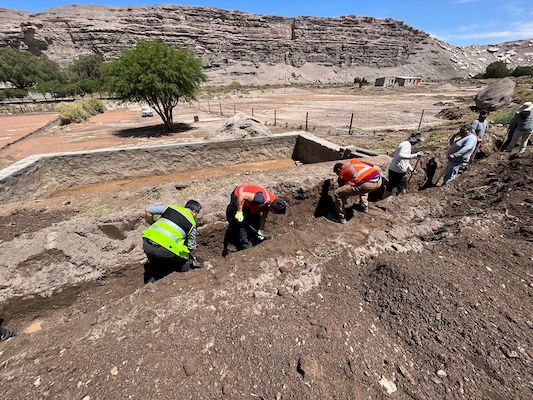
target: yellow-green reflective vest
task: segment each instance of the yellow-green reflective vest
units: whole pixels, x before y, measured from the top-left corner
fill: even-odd
[[[185,243],[187,236],[196,226],[196,222],[190,210],[181,206],[170,204],[166,209],[159,219],[143,232],[143,237],[147,238],[180,257],[187,259],[190,252]]]

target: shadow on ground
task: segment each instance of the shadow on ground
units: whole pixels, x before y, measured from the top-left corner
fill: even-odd
[[[185,123],[177,123],[173,125],[173,132],[169,133],[166,129],[165,125],[163,124],[124,129],[116,131],[114,135],[119,137],[126,138],[154,137],[168,136],[172,136],[173,134],[187,132],[197,128]]]

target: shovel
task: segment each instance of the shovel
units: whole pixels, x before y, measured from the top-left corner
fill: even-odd
[[[267,235],[264,236],[264,239],[259,239],[259,232],[252,226],[247,222],[245,221],[243,221],[246,226],[255,234],[260,241],[270,240],[271,238],[271,236]]]

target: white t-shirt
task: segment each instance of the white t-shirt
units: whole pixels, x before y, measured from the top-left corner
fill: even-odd
[[[394,153],[389,169],[395,172],[400,173],[405,173],[414,169],[411,165],[410,160],[417,157],[411,154],[412,148],[411,144],[407,139],[398,145]]]

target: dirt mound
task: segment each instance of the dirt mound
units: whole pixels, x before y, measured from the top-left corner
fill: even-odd
[[[458,120],[462,118],[469,113],[469,110],[464,107],[448,107],[450,108],[445,108],[440,111],[436,116],[439,118],[441,118],[449,120]]]
[[[255,137],[271,136],[272,134],[260,121],[241,112],[237,112],[233,117],[229,118],[213,137],[216,140],[220,140],[237,139]]]

